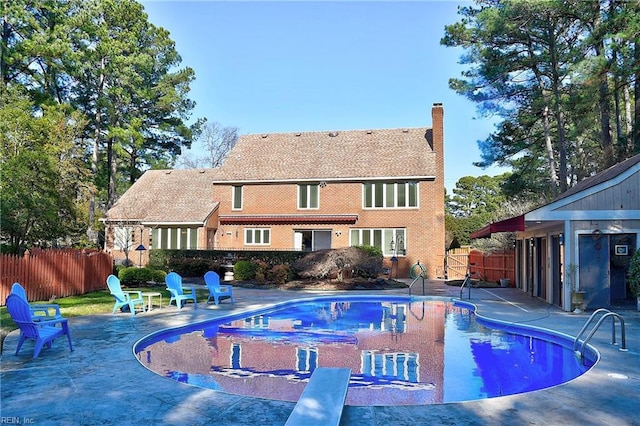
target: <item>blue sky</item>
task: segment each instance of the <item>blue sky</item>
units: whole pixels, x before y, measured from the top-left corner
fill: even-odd
[[[455,1],[279,1],[184,1],[157,0],[142,2],[151,22],[168,30],[182,58],[182,65],[195,69],[196,81],[192,84],[190,96],[197,104],[193,115],[239,129],[240,134],[415,127],[431,127],[431,104],[442,101],[445,112],[445,185],[449,192],[462,176],[497,175],[505,170],[495,168],[484,170],[471,165],[481,157],[476,141],[485,139],[494,128],[491,120],[477,117],[476,105],[449,89],[448,78],[460,76],[462,68],[458,63],[462,50],[439,46],[446,25],[458,22],[457,7],[470,3]]]

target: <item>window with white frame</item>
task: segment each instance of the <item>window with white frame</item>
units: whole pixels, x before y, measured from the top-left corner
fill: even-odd
[[[376,247],[381,249],[384,256],[404,256],[406,253],[406,229],[402,228],[381,228],[377,229],[351,229],[350,234],[350,246],[361,246],[366,245]]]
[[[319,208],[319,184],[299,184],[298,187],[298,209],[315,209]]]
[[[132,234],[133,228],[129,226],[115,226],[114,229],[114,248],[118,250],[125,251],[131,249],[133,242],[133,236]]]
[[[418,207],[418,184],[406,182],[386,183],[380,182],[378,183],[367,183],[363,184],[363,204],[364,208],[413,208]]]
[[[270,229],[266,228],[245,228],[245,245],[270,245]]]
[[[150,248],[159,249],[197,249],[197,228],[153,228],[150,243]]]
[[[232,189],[232,210],[242,210],[243,206],[243,186],[233,186]]]

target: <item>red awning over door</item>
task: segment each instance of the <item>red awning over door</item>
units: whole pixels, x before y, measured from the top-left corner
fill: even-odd
[[[519,216],[515,217],[492,223],[470,234],[470,239],[485,238],[489,238],[493,233],[504,232],[510,232],[525,231],[525,225],[524,215]]]

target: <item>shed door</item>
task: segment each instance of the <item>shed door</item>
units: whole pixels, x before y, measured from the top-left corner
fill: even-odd
[[[586,292],[584,297],[586,309],[591,310],[603,307],[610,307],[609,274],[609,240],[607,236],[598,234],[592,235],[581,235],[579,238],[579,260],[580,264],[579,273],[579,277],[580,289]]]

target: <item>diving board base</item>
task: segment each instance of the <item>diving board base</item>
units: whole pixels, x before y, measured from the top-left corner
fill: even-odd
[[[339,425],[347,393],[351,372],[350,368],[335,368],[319,367],[314,370],[307,385],[303,391],[285,425],[290,426],[317,426]]]

